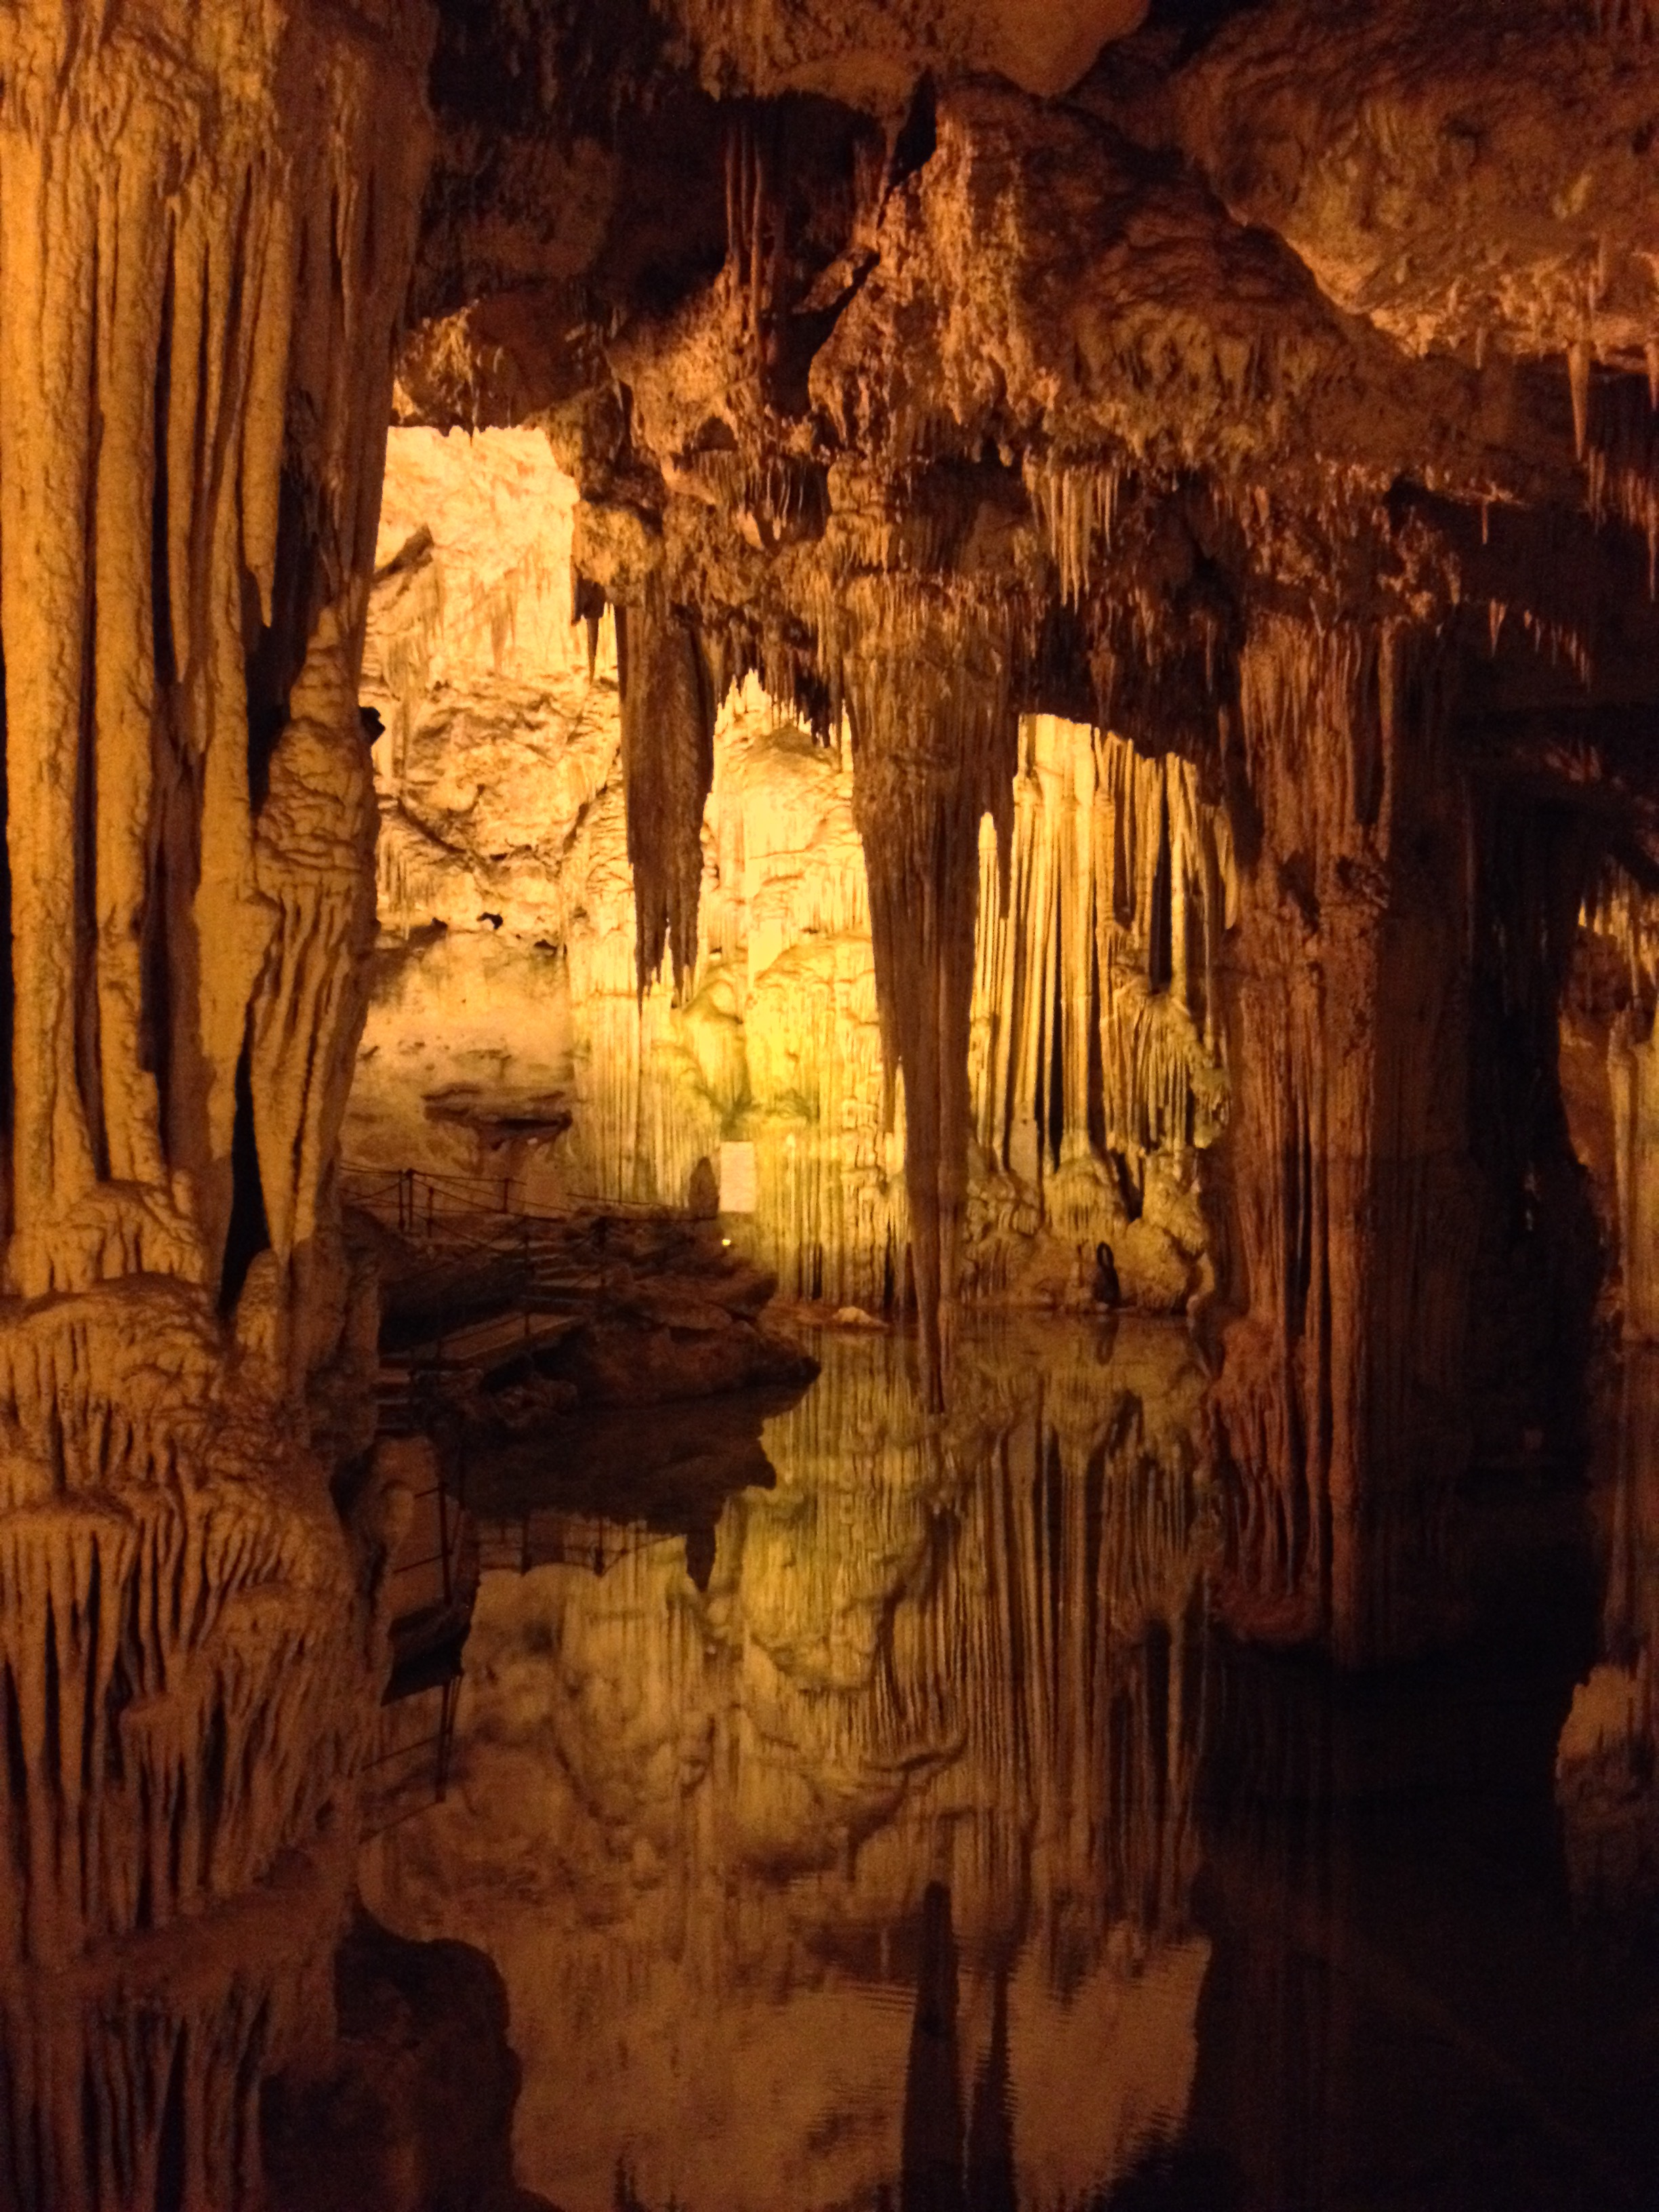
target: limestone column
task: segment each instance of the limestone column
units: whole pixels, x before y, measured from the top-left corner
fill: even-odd
[[[1443,1518],[1467,1448],[1460,1399],[1474,1212],[1466,1122],[1468,941],[1463,799],[1438,732],[1431,672],[1402,633],[1271,616],[1258,620],[1242,657],[1241,720],[1252,857],[1242,869],[1233,966],[1235,1124],[1229,1144],[1246,1317],[1230,1331],[1219,1402],[1240,1492],[1235,1558],[1242,1625],[1267,1636],[1322,1637],[1352,1662],[1398,1655],[1440,1633],[1448,1598]]]

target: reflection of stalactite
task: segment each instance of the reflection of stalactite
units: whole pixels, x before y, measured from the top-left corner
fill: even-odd
[[[827,1343],[824,1375],[799,1406],[768,1425],[766,1445],[781,1478],[776,1498],[735,1500],[722,1524],[712,1598],[726,1613],[739,1597],[746,1638],[776,1655],[769,1725],[811,1769],[866,1778],[879,1796],[906,1770],[936,1775],[944,1802],[972,1806],[958,1832],[958,1897],[977,1932],[1009,1928],[1027,1892],[1059,1959],[1066,1920],[1089,1897],[1091,1947],[1124,1918],[1147,1934],[1180,1930],[1194,1864],[1191,1801],[1201,1710],[1198,1595],[1211,1528],[1201,1428],[1202,1377],[1176,1346],[1158,1339],[1125,1352],[1123,1374],[1051,1354],[1035,1372],[1014,1348],[966,1347],[944,1439],[936,1434],[896,1346]],[[650,1696],[685,1699],[701,1668],[694,1625],[671,1674]],[[641,1577],[643,1617],[651,1620],[648,1554],[612,1571]],[[668,1656],[653,1643],[636,1679],[656,1681]],[[934,1793],[919,1786],[914,1816],[925,1820]],[[765,1787],[758,1770],[739,1778],[739,1791]]]
[[[916,1994],[904,2089],[901,2158],[901,2212],[963,2212],[963,2124],[957,2027],[957,1967],[948,1887],[935,1881],[924,1893]]]
[[[726,2081],[732,2047],[791,2051],[820,2002],[839,2022],[891,2018],[885,1993],[908,1982],[929,1883],[948,1884],[959,1976],[960,2096],[971,2085],[965,2170],[987,2184],[1008,2156],[1050,2183],[1033,2201],[1073,2200],[1184,2106],[1204,1944],[1192,1929],[1195,1766],[1206,1726],[1207,1671],[1200,1592],[1214,1542],[1202,1374],[1180,1332],[1126,1320],[1106,1360],[1095,1332],[1066,1323],[963,1334],[945,1419],[931,1414],[902,1341],[830,1336],[820,1383],[764,1431],[777,1486],[726,1500],[705,1593],[693,1584],[683,1541],[623,1542],[594,1573],[589,1524],[572,1526],[572,1565],[485,1578],[476,1619],[450,1805],[377,1839],[364,1869],[374,1908],[409,1932],[459,1934],[494,1948],[507,1974],[527,2077],[519,2136],[570,2171],[569,2089],[599,2051],[622,2051],[586,2150],[610,2163],[628,2140],[647,2202],[666,2197],[686,2110],[703,2110],[705,2069]],[[836,2148],[837,2201],[867,2202],[892,2172],[905,2028],[876,2041],[882,2136]],[[1079,2158],[1028,2100],[1053,2063],[1081,2064],[1107,2118]],[[758,2132],[734,2202],[805,2202],[768,2170],[797,2148],[775,2128]],[[1006,2048],[996,2052],[997,1985],[1006,1987]],[[1011,2081],[1021,2125],[1006,2142]]]

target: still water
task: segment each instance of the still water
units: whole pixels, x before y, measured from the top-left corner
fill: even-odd
[[[988,1331],[969,1341],[942,1433],[921,1416],[904,1346],[888,1336],[826,1337],[822,1379],[795,1405],[688,1425],[674,1453],[608,1440],[617,1477],[597,1500],[574,1441],[544,1443],[495,1469],[482,1498],[486,1553],[447,1801],[400,1820],[364,1847],[364,1896],[401,1935],[459,1938],[487,1953],[505,1978],[523,2078],[514,2142],[518,2179],[567,2212],[1014,2212],[1085,2208],[1564,2208],[1659,2204],[1659,1987],[1653,1938],[1650,1660],[1659,1548],[1659,1449],[1640,1387],[1596,1491],[1505,1483],[1473,1500],[1483,1630],[1474,1656],[1362,1684],[1231,1651],[1206,1614],[1218,1538],[1200,1368],[1178,1328],[1124,1324]]]

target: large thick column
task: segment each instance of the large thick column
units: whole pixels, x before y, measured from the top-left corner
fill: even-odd
[[[1462,798],[1436,725],[1432,683],[1405,635],[1270,617],[1259,621],[1242,657],[1241,710],[1248,836],[1233,963],[1235,1121],[1230,1144],[1245,1318],[1230,1330],[1219,1402],[1240,1492],[1234,1597],[1242,1625],[1258,1634],[1327,1638],[1339,1656],[1355,1662],[1403,1652],[1443,1632],[1449,1595],[1445,1514],[1468,1449],[1460,1395],[1475,1210],[1468,1146],[1468,862]]]
[[[380,1682],[373,1538],[355,1545],[334,1509],[303,1386],[322,1367],[373,1342],[372,1300],[344,1267],[332,1180],[335,1139],[363,1004],[361,967],[372,930],[374,804],[356,692],[390,402],[391,347],[411,260],[427,151],[423,79],[431,29],[423,0],[131,9],[26,0],[0,23],[0,594],[9,947],[3,1185],[9,1295],[0,1304],[0,2201],[9,2205],[229,2207],[257,2198],[259,2080],[328,2021],[328,1972],[348,1874],[352,1776]]]
[[[132,1271],[216,1279],[232,1209],[237,1072],[280,927],[256,844],[275,751],[325,608],[343,666],[318,721],[314,684],[302,713],[326,740],[308,767],[349,812],[361,744],[354,693],[390,402],[390,346],[410,258],[425,155],[419,9],[222,8],[191,14],[175,48],[157,47],[117,10],[40,3],[12,18],[0,50],[0,625],[3,630],[14,1025],[9,1278],[24,1296],[75,1290]]]
[[[989,812],[1009,834],[1018,722],[1009,701],[1009,647],[986,614],[872,578],[852,599],[851,620],[839,644],[854,740],[854,807],[866,858],[877,985],[889,1087],[902,1077],[906,1191],[924,1373],[935,1401],[942,1393],[967,1186],[971,1115],[969,1050],[980,881],[980,824]]]

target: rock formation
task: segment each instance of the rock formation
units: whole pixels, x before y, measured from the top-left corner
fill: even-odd
[[[7,851],[3,1191],[7,1292],[0,1324],[0,2201],[16,2205],[227,2207],[257,2198],[260,2077],[326,2029],[328,1975],[349,1872],[349,1779],[377,1690],[373,1514],[349,1536],[328,1486],[340,1460],[365,1451],[362,1366],[374,1350],[374,1293],[343,1245],[333,1178],[372,927],[373,789],[356,694],[392,369],[429,144],[423,78],[432,23],[419,5],[129,9],[26,3],[0,29],[0,584]]]
[[[254,2191],[253,2084],[306,2023],[338,1911],[349,1775],[375,1682],[376,1484],[368,1466],[373,1285],[341,1228],[337,1159],[381,903],[380,1004],[357,1128],[434,1125],[509,1182],[550,1157],[556,1187],[726,1208],[799,1293],[915,1310],[931,1416],[964,1418],[976,1386],[952,1361],[957,1309],[974,1294],[1087,1303],[1091,1244],[1111,1241],[1128,1297],[1195,1320],[1222,1346],[1223,1605],[1237,1626],[1367,1661],[1420,1649],[1460,1619],[1457,1478],[1471,1460],[1569,1446],[1597,1308],[1638,1339],[1659,1330],[1651,901],[1659,890],[1659,207],[1650,0],[17,0],[0,18],[0,725],[3,729],[0,1393],[0,2079],[13,2198],[220,2203]],[[287,1930],[266,1983],[223,1966],[253,1923]],[[940,1990],[965,1919],[929,1921]],[[380,533],[386,429],[408,440]]]
[[[849,762],[748,680],[714,721],[695,877],[676,894],[690,944],[665,968],[669,907],[638,919],[627,794],[636,793],[608,628],[596,629],[592,664],[562,597],[575,489],[522,433],[392,431],[364,690],[386,726],[377,745],[382,948],[344,1142],[354,1163],[417,1165],[547,1204],[575,1195],[676,1205],[725,1142],[755,1147],[757,1212],[725,1223],[797,1295],[878,1310],[904,1274],[907,1093],[887,1126],[870,883],[854,818]],[[997,802],[1004,846],[971,823],[961,845],[978,915],[960,1061],[973,1133],[959,1213],[963,1292],[1056,1302],[1079,1294],[1079,1256],[1110,1240],[1133,1303],[1178,1312],[1207,1279],[1199,1162],[1224,1126],[1227,1095],[1218,964],[1234,884],[1229,830],[1188,762],[1139,757],[1124,740],[1053,716],[1025,718]]]

